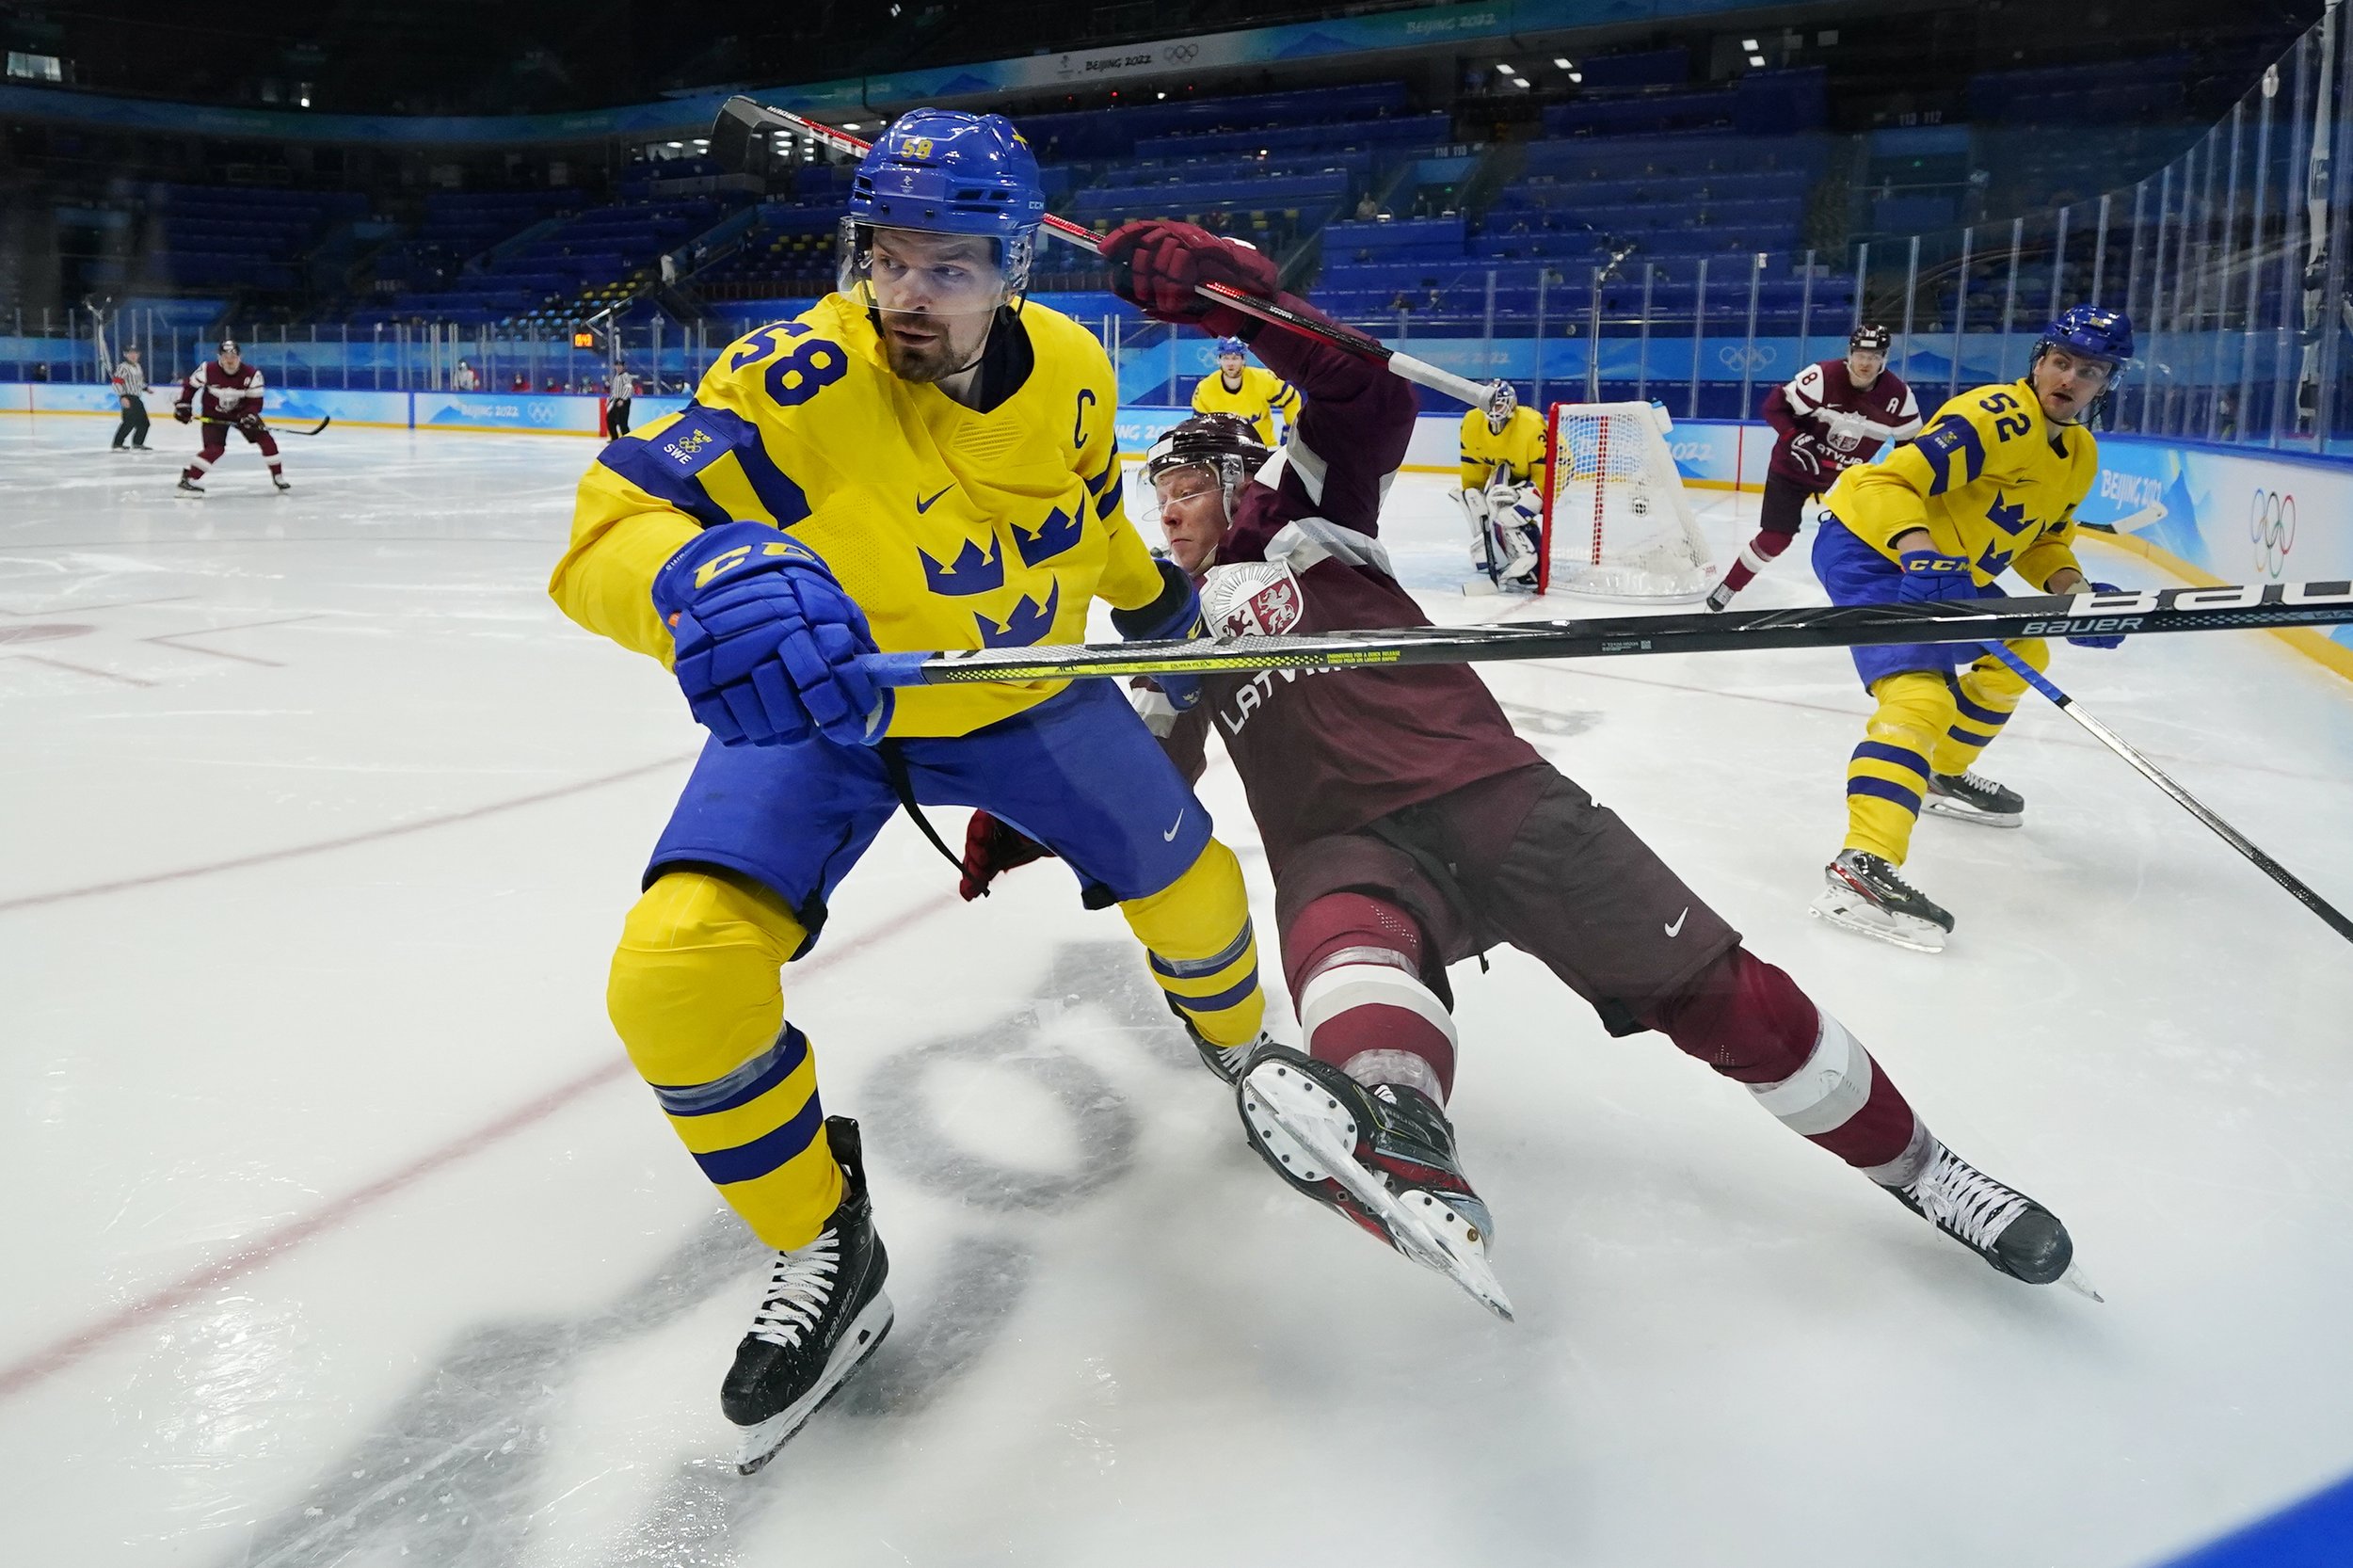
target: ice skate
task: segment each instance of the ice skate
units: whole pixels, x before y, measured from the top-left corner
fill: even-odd
[[[1705,600],[1706,608],[1713,613],[1726,610],[1738,590],[1731,584],[1728,576],[1726,580],[1721,581],[1708,594]]]
[[[1273,1038],[1263,1032],[1252,1040],[1235,1047],[1219,1047],[1206,1037],[1188,1019],[1184,1026],[1188,1035],[1195,1046],[1205,1065],[1224,1082],[1231,1084],[1238,1080],[1247,1064],[1259,1050],[1274,1046]]]
[[[2073,1266],[2072,1240],[2062,1223],[2041,1205],[1969,1165],[1939,1142],[1919,1176],[1909,1184],[1886,1188],[1907,1208],[1973,1251],[1996,1270],[2031,1285],[2064,1282],[2095,1300],[2103,1300]]]
[[[1487,1259],[1493,1227],[1488,1209],[1462,1174],[1452,1129],[1440,1107],[1417,1089],[1386,1083],[1369,1091],[1337,1067],[1281,1046],[1266,1046],[1253,1058],[1238,1087],[1237,1098],[1249,1142],[1273,1170],[1293,1187],[1354,1222],[1408,1257],[1446,1274],[1481,1304],[1509,1321],[1513,1312]]]
[[[1845,929],[1916,952],[1940,952],[1954,923],[1952,916],[1907,884],[1884,857],[1846,848],[1825,869],[1826,888],[1810,906],[1809,913]]]
[[[177,490],[184,493],[201,495],[205,493],[202,488],[191,479],[184,477],[178,482]]]
[[[272,474],[272,482],[278,491],[282,492],[290,491],[292,488],[291,483],[280,475]]]
[[[1927,812],[1994,827],[2015,827],[2022,824],[2025,800],[2018,792],[1971,773],[1958,775],[1929,774],[1929,788],[1923,803]]]
[[[893,1306],[883,1288],[888,1270],[888,1255],[872,1224],[857,1126],[849,1118],[830,1117],[824,1124],[831,1149],[846,1178],[843,1199],[814,1242],[777,1254],[750,1332],[742,1340],[722,1389],[722,1408],[728,1420],[744,1429],[736,1466],[744,1475],[759,1470],[878,1347],[893,1323]]]

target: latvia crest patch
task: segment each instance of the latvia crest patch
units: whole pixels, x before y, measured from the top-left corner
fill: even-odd
[[[1216,637],[1285,634],[1296,630],[1303,619],[1304,606],[1300,584],[1289,567],[1270,562],[1251,562],[1215,568],[1204,579],[1202,591],[1203,617]]]

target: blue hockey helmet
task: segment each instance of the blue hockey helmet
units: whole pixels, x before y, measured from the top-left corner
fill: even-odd
[[[1227,356],[1244,356],[1246,351],[1244,344],[1241,338],[1230,336],[1220,339],[1215,345],[1215,356],[1221,360]]]
[[[2035,345],[2035,358],[2057,346],[2076,355],[2108,360],[2120,371],[2135,355],[2136,346],[2132,323],[2123,312],[2093,305],[2077,305],[2065,310],[2045,330]]]
[[[2095,305],[2075,305],[2062,312],[2036,342],[2029,365],[2029,378],[2045,354],[2057,348],[2078,357],[2103,360],[2110,366],[2107,382],[2081,413],[2081,420],[2092,420],[2105,405],[2137,348],[2131,321],[2123,312]]]
[[[844,225],[844,273],[848,277],[856,256],[865,249],[862,232],[880,227],[989,237],[999,242],[999,260],[1009,294],[1026,289],[1035,235],[1044,218],[1046,199],[1034,154],[1021,134],[1002,116],[926,107],[909,110],[893,121],[868,150],[855,172]]]

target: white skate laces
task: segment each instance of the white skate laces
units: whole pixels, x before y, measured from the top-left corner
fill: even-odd
[[[1927,1219],[1979,1250],[1990,1250],[2009,1225],[2028,1208],[2026,1198],[1965,1163],[1941,1145],[1922,1175],[1907,1189]]]
[[[838,1233],[828,1228],[813,1242],[800,1249],[779,1253],[760,1305],[748,1335],[789,1349],[796,1347],[821,1318],[831,1295],[840,1262],[840,1244]]]

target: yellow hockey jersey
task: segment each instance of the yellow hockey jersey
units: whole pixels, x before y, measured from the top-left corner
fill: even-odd
[[[1295,389],[1267,369],[1245,364],[1238,390],[1228,391],[1220,373],[1215,372],[1197,382],[1191,404],[1195,413],[1232,413],[1251,423],[1261,442],[1271,447],[1275,443],[1274,412],[1281,411],[1287,426],[1297,422],[1301,396]]]
[[[1465,413],[1460,431],[1460,480],[1464,489],[1485,489],[1498,466],[1508,467],[1513,483],[1543,485],[1539,473],[1545,458],[1545,423],[1533,408],[1524,405],[1516,407],[1501,432],[1492,431],[1484,409],[1473,408]]]
[[[1970,558],[1977,584],[1990,586],[2009,568],[2040,590],[2058,569],[2078,567],[2072,548],[2076,511],[2097,476],[2096,445],[2090,432],[2077,425],[2054,426],[2045,419],[2030,385],[2024,381],[1977,388],[1945,403],[1916,440],[1893,451],[1881,464],[1848,468],[1825,496],[1824,504],[1848,529],[1893,561],[1892,540],[1912,528],[1926,528],[1939,552]]]
[[[1138,609],[1160,594],[1163,580],[1123,508],[1112,368],[1096,339],[1068,317],[1029,302],[1019,316],[1033,351],[1030,376],[1001,405],[984,414],[892,373],[866,311],[841,295],[830,295],[794,320],[760,328],[723,351],[686,408],[610,444],[580,484],[570,544],[551,579],[551,596],[579,624],[668,664],[674,644],[648,597],[655,571],[700,528],[738,520],[776,523],[823,557],[867,615],[880,648],[896,651],[1084,642],[1091,600]],[[1062,689],[1064,681],[915,687],[900,693],[891,735],[958,736],[1027,709]]]

